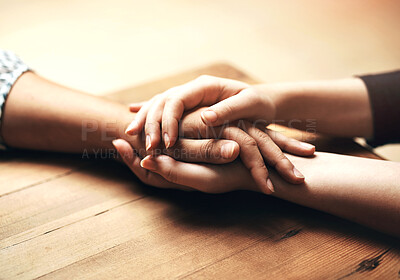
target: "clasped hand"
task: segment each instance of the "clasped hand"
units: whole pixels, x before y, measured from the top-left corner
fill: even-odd
[[[301,156],[311,156],[315,150],[314,146],[287,137],[266,127],[274,120],[276,108],[268,94],[243,82],[209,76],[202,76],[183,85],[172,88],[146,102],[131,104],[130,111],[138,113],[125,132],[130,135],[137,135],[144,139],[145,148],[140,153],[136,153],[128,142],[118,139],[113,142],[124,161],[143,182],[153,186],[189,190],[197,189],[201,191],[215,193],[241,189],[248,189],[269,194],[274,192],[273,184],[269,177],[268,168],[273,168],[287,181],[294,184],[304,183],[304,177],[294,166],[282,151]],[[239,156],[241,160],[234,160]]]

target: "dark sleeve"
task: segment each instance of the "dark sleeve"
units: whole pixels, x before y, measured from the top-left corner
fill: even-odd
[[[367,88],[369,96],[373,120],[374,134],[373,139],[368,140],[368,143],[373,146],[377,146],[390,143],[400,142],[400,70],[398,71],[372,75],[365,75],[359,76],[363,81]]]

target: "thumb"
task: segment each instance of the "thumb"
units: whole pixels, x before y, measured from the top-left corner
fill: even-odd
[[[248,119],[253,120],[267,117],[268,116],[273,116],[273,108],[265,102],[258,92],[256,92],[251,88],[246,88],[238,93],[213,105],[201,113],[202,122],[209,126],[219,126],[229,121],[233,121],[243,119]],[[266,123],[272,120],[265,119]]]
[[[135,159],[135,157],[133,149],[129,143],[122,139],[116,139],[111,142],[121,157],[124,163],[129,166],[132,166]]]

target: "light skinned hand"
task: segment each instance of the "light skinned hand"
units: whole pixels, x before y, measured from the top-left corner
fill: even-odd
[[[136,103],[130,105],[130,110],[139,112],[126,130],[127,134],[133,135],[139,133],[144,128],[146,136],[146,146],[151,147],[157,146],[160,142],[162,134],[164,142],[167,147],[173,146],[178,136],[178,124],[184,112],[195,108],[213,105],[202,113],[201,116],[206,125],[218,126],[227,122],[242,119],[247,119],[253,121],[262,122],[266,124],[270,123],[275,115],[275,106],[269,98],[258,93],[254,88],[247,84],[239,81],[204,75],[196,79],[185,84],[172,88],[161,94],[157,95],[147,102]]]

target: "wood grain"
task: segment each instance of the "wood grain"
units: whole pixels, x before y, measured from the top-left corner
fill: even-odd
[[[0,158],[0,279],[165,279],[176,278],[199,279],[352,279],[357,278],[398,279],[400,267],[400,246],[398,240],[332,216],[271,197],[247,192],[237,192],[220,195],[212,195],[155,189],[141,184],[129,170],[120,163],[108,161],[83,160],[79,157],[56,154],[9,152]],[[186,82],[202,74],[207,74],[237,79],[250,83],[256,82],[238,69],[226,64],[217,64],[180,74],[115,93],[108,97],[124,103],[143,100],[170,87]],[[374,158],[379,157],[349,139],[331,139],[311,133],[304,133],[281,127],[273,127],[292,136],[314,142],[320,150]]]

